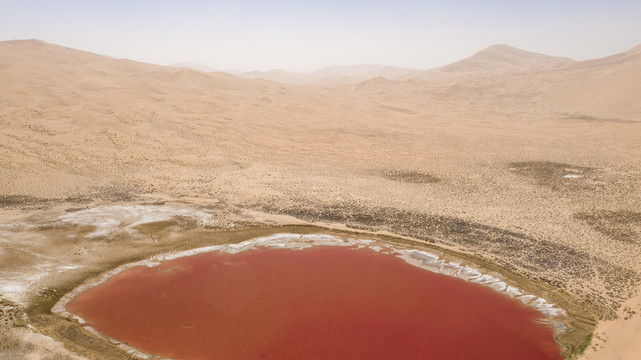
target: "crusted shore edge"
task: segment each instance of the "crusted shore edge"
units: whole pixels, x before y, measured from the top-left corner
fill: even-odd
[[[278,233],[272,235],[252,238],[239,243],[207,246],[165,254],[157,254],[143,260],[121,265],[94,278],[89,279],[61,297],[55,305],[51,308],[51,312],[69,320],[76,322],[93,335],[103,338],[125,351],[131,356],[142,359],[167,359],[148,354],[101,333],[92,327],[87,325],[84,319],[67,311],[66,306],[72,299],[88,289],[106,282],[110,278],[133,267],[142,266],[152,267],[157,266],[160,262],[207,252],[220,251],[233,254],[261,247],[282,248],[299,250],[315,246],[355,246],[359,248],[368,248],[376,252],[385,251],[399,257],[411,265],[437,273],[455,277],[493,289],[539,311],[544,316],[540,321],[553,326],[556,339],[568,330],[565,321],[568,315],[566,311],[543,298],[530,294],[515,286],[508,285],[505,278],[496,273],[485,274],[469,265],[461,265],[461,261],[448,261],[431,252],[397,244],[388,243],[381,240],[368,239],[366,235],[362,237],[345,237],[316,233],[308,234]]]

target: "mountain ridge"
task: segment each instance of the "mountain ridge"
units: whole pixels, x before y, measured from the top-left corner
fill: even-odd
[[[557,57],[529,51],[520,49],[506,44],[494,44],[466,58],[444,66],[434,69],[441,72],[512,72],[529,70],[540,67],[554,65],[572,63],[576,61],[565,57]]]

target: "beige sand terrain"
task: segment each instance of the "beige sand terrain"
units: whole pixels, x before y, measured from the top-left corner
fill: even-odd
[[[332,228],[397,235],[461,254],[510,278],[570,311],[571,333],[561,340],[568,358],[587,347],[586,359],[640,358],[635,338],[641,336],[641,308],[638,298],[641,271],[641,47],[605,58],[579,62],[526,52],[503,45],[491,47],[463,61],[445,67],[392,79],[379,76],[341,84],[293,85],[110,58],[33,40],[0,42],[0,288],[4,326],[0,333],[16,345],[0,351],[40,358],[69,356],[33,339],[34,332],[89,358],[123,358],[124,354],[48,311],[54,302],[81,281],[113,267],[157,253],[240,239],[277,231],[276,225],[313,224]],[[598,320],[592,346],[587,340]]]

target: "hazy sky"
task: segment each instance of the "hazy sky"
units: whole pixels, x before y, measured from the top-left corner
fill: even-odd
[[[492,44],[505,43],[522,49],[581,60],[604,56],[623,51],[641,43],[641,0],[546,0],[532,1],[468,0],[434,1],[398,0],[394,1],[336,0],[295,1],[291,0],[171,1],[148,1],[0,0],[0,40],[37,38],[49,42],[111,56],[161,64],[180,62],[198,62],[222,69],[263,70],[278,68],[294,71],[310,71],[331,64],[382,64],[423,68],[432,68],[464,58]]]

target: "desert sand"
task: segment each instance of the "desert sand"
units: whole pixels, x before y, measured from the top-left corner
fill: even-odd
[[[432,70],[374,68],[336,69],[326,79],[314,74],[293,84],[116,59],[33,40],[0,42],[0,291],[4,337],[16,346],[1,351],[38,358],[54,357],[119,358],[127,357],[111,343],[98,341],[75,324],[52,315],[49,310],[56,300],[81,282],[120,265],[156,254],[282,232],[282,225],[314,225],[329,229],[384,235],[447,251],[508,277],[526,289],[569,310],[572,332],[561,341],[568,358],[584,350],[586,359],[638,358],[641,353],[634,339],[641,336],[641,307],[638,296],[641,282],[641,114],[641,46],[604,58],[578,62],[496,45],[459,62]],[[302,227],[295,231],[321,232],[330,230]]]

